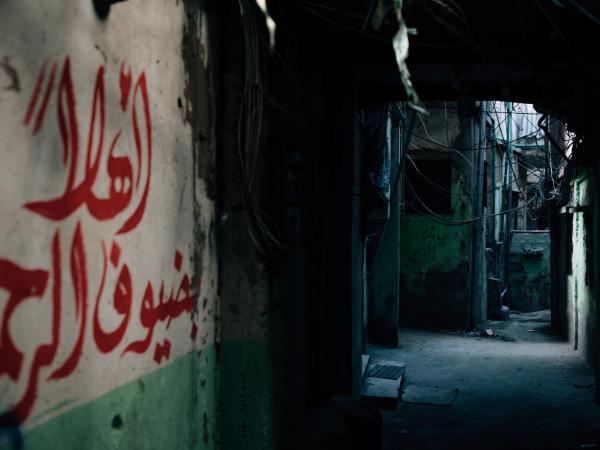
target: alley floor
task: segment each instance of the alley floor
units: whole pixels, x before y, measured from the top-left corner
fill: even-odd
[[[493,330],[493,337],[483,337],[479,333],[439,332],[405,329],[400,330],[400,347],[395,349],[372,346],[370,353],[373,359],[406,361],[406,371],[403,387],[410,385],[438,388],[459,388],[459,394],[451,406],[431,406],[399,402],[395,411],[384,411],[384,450],[471,449],[485,450],[506,449],[515,450],[600,448],[600,408],[593,403],[594,383],[592,370],[574,350],[570,344],[550,334],[549,313],[512,314],[509,322],[488,322],[484,328]]]

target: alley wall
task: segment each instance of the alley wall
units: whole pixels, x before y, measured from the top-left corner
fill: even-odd
[[[528,312],[550,309],[550,235],[548,231],[535,231],[513,230],[511,240],[509,259],[508,283],[510,308],[517,311]]]
[[[101,449],[202,449],[216,446],[216,357],[215,353],[216,255],[214,230],[212,108],[208,71],[210,57],[207,18],[194,2],[152,0],[117,3],[108,11],[96,11],[92,1],[59,1],[7,0],[0,3],[0,202],[3,214],[0,224],[0,403],[1,422],[0,447],[9,448],[22,439],[24,449],[72,448]]]
[[[473,218],[473,188],[477,174],[475,158],[477,151],[463,151],[477,145],[477,129],[479,121],[473,107],[459,112],[457,103],[449,101],[447,105],[438,103],[429,105],[429,115],[421,117],[416,123],[405,166],[409,170],[411,164],[426,161],[448,161],[451,173],[449,189],[430,179],[426,180],[428,189],[451,202],[449,211],[434,214],[412,210],[409,204],[411,185],[405,188],[405,211],[402,216],[401,229],[401,274],[400,323],[467,329],[471,326],[472,300],[472,260],[473,230],[471,222],[461,222]],[[423,179],[427,175],[416,173]],[[452,152],[450,148],[461,149]]]
[[[572,344],[574,349],[580,352],[592,366],[596,367],[598,330],[597,325],[596,270],[595,266],[596,252],[597,221],[595,220],[596,176],[594,166],[573,165],[565,180],[565,193],[562,207],[558,208],[552,233],[557,242],[554,259],[564,258],[564,263],[557,260],[558,270],[554,272],[555,281],[553,298],[558,316],[555,321],[555,326]]]

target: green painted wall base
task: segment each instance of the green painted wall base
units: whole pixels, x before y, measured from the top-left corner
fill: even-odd
[[[170,364],[113,390],[89,403],[73,409],[35,428],[23,436],[24,450],[72,449],[99,450],[116,449],[137,450],[168,450],[215,449],[217,439],[215,417],[216,400],[215,359],[214,347],[212,345],[200,351],[192,352],[175,360]],[[0,443],[1,450],[14,448],[5,440]]]
[[[470,294],[471,276],[470,260],[471,254],[471,226],[453,226],[437,223],[426,216],[410,213],[403,217],[401,232],[401,280],[400,323],[404,325],[431,326],[445,328],[468,329],[471,309],[471,298]],[[448,216],[452,220],[460,220],[464,217],[457,214],[456,217]]]
[[[272,418],[273,404],[271,366],[269,354],[265,343],[255,340],[236,340],[222,344],[219,366],[219,408],[220,448],[224,450],[247,450],[270,449],[274,448],[273,439]]]

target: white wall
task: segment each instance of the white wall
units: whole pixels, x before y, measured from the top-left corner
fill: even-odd
[[[182,1],[132,0],[114,5],[106,21],[96,17],[91,0],[4,0],[0,1],[0,235],[0,413],[11,411],[28,428],[163,366],[213,340],[216,265],[210,225],[214,214],[214,204],[207,196],[204,180],[195,178],[191,128],[187,116],[193,107],[186,99],[187,76],[181,50],[187,20]],[[202,258],[192,258],[199,248]],[[204,65],[208,56],[200,54]]]

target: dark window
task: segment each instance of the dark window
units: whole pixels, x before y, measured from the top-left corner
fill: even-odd
[[[407,211],[427,213],[431,212],[441,214],[447,214],[452,212],[452,199],[451,188],[452,170],[451,161],[445,160],[415,160],[407,160],[405,164],[406,172],[405,200]]]

